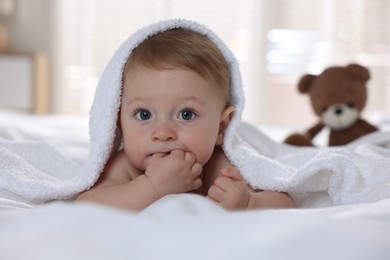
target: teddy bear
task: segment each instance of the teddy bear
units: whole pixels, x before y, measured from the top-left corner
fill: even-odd
[[[361,118],[361,112],[365,106],[367,97],[367,91],[366,84],[370,77],[369,71],[366,67],[356,64],[350,64],[346,66],[337,66],[329,67],[320,74],[316,75],[307,74],[301,77],[298,84],[299,93],[306,94],[310,97],[311,104],[315,114],[319,117],[319,122],[310,128],[304,134],[295,133],[288,136],[283,142],[287,144],[299,146],[313,146],[313,139],[324,127],[328,127],[330,131],[328,141],[328,146],[339,146],[347,144],[360,137],[367,134],[378,130],[379,129]]]

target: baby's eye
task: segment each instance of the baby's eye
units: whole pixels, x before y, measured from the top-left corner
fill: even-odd
[[[152,116],[150,111],[143,109],[138,110],[135,114],[135,117],[139,120],[149,120]]]
[[[181,111],[179,115],[179,119],[184,120],[189,120],[193,119],[196,115],[195,112],[189,109],[185,109]]]

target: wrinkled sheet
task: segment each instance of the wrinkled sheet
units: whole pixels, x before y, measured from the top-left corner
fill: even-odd
[[[206,198],[196,195],[169,195],[158,201],[139,214],[92,204],[56,202],[36,207],[30,210],[4,210],[0,212],[0,259],[182,259],[304,259],[383,260],[390,259],[390,199],[373,203],[336,206],[316,209],[264,210],[227,212]]]

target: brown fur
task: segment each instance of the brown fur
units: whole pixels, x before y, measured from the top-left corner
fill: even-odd
[[[288,136],[284,142],[288,144],[299,146],[312,146],[312,139],[325,127],[322,122],[323,111],[330,106],[340,104],[351,105],[358,110],[360,114],[366,104],[367,94],[366,84],[370,77],[368,69],[358,64],[350,64],[344,67],[340,67],[336,66],[327,68],[318,76],[309,74],[302,76],[298,84],[298,89],[300,93],[309,95],[314,113],[319,117],[320,122],[310,128],[303,134],[295,133]],[[330,129],[329,142],[329,146],[333,146],[344,145],[364,135],[372,132],[378,130],[376,127],[359,117],[357,121],[347,128],[340,130]]]

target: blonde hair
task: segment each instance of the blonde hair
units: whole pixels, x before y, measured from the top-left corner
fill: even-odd
[[[217,86],[222,92],[227,103],[229,99],[230,80],[229,67],[224,57],[218,47],[206,36],[190,30],[182,28],[176,28],[151,36],[135,48],[128,59],[125,69],[125,73],[138,65],[142,65],[150,68],[159,69],[166,69],[166,64],[185,68],[195,72],[212,84]]]

